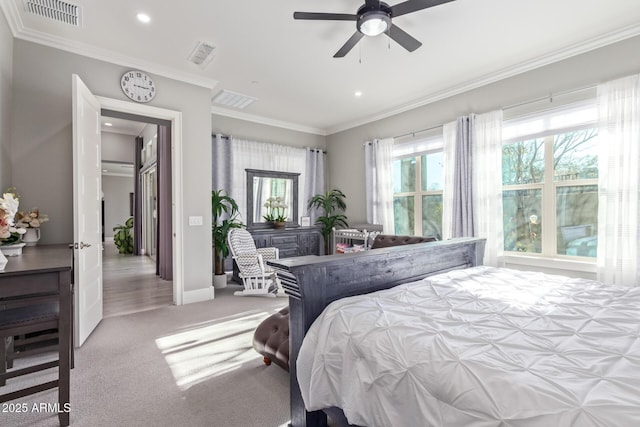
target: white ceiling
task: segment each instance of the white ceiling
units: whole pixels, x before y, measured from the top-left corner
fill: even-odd
[[[139,122],[123,119],[101,116],[101,128],[103,132],[109,132],[122,134],[135,136],[139,136],[142,132],[147,123]]]
[[[640,34],[640,0],[460,0],[395,18],[393,22],[424,44],[411,54],[384,35],[364,39],[343,59],[333,59],[333,55],[355,31],[355,23],[343,21],[302,21],[292,19],[293,11],[355,13],[364,0],[263,1],[186,0],[182,1],[136,0],[67,0],[81,6],[83,26],[79,28],[45,19],[25,12],[21,0],[0,0],[16,37],[60,47],[160,75],[179,79],[212,88],[212,95],[224,89],[259,98],[244,110],[214,107],[213,112],[323,134],[331,133],[402,111],[583,52]],[[214,59],[204,70],[186,60],[198,41],[206,41],[216,46]],[[149,24],[138,23],[137,12],[145,12],[152,18]],[[353,96],[356,91],[363,92],[360,98]],[[401,1],[388,1],[393,6]]]
[[[126,163],[110,162],[103,161],[101,164],[102,170],[102,175],[119,176],[134,177],[134,165]]]

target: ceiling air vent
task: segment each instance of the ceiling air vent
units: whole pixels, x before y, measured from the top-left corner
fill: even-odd
[[[205,42],[198,42],[195,47],[191,54],[189,55],[188,60],[193,63],[203,68],[204,68],[210,63],[214,56],[213,52],[215,48],[212,44]]]
[[[71,3],[57,0],[24,0],[25,10],[30,13],[52,20],[76,26],[81,26],[80,11],[81,11],[79,6]]]
[[[212,99],[214,103],[229,107],[233,107],[241,109],[245,108],[257,100],[257,98],[255,98],[233,92],[231,91],[223,90]]]

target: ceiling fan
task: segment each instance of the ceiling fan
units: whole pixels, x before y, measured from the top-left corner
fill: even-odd
[[[343,57],[365,36],[375,36],[384,33],[411,53],[423,44],[392,23],[392,18],[450,2],[455,0],[410,0],[391,6],[379,0],[366,0],[364,5],[359,8],[356,14],[328,13],[294,12],[294,19],[309,20],[322,20],[355,21],[357,30],[345,44],[339,49],[334,58]]]

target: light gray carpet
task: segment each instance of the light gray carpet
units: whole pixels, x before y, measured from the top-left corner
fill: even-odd
[[[281,427],[289,422],[289,374],[276,366],[265,366],[260,355],[253,350],[251,341],[254,329],[261,320],[288,304],[287,298],[235,297],[231,294],[242,287],[231,285],[226,289],[217,291],[215,300],[178,307],[172,306],[155,310],[104,319],[82,347],[76,350],[76,366],[71,375],[71,426],[150,426]],[[0,413],[0,426],[58,426],[57,414],[32,412],[23,413]],[[12,402],[28,405],[57,402],[57,388]],[[27,384],[22,380],[10,380],[6,389]]]

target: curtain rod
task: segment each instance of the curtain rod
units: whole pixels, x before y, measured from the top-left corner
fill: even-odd
[[[534,103],[546,100],[553,102],[554,96],[563,96],[598,88],[594,85],[592,85],[559,92],[555,93],[551,92],[546,96],[510,105],[502,108],[503,112],[504,111]],[[393,137],[395,139],[411,136],[439,128],[444,126],[444,124],[439,124],[423,129],[418,130]]]
[[[422,129],[404,134],[392,137],[395,139],[401,138],[409,136],[414,136],[417,134],[422,133],[440,128],[441,128],[445,125],[441,124],[440,125],[430,126],[432,127]]]
[[[325,151],[327,150],[319,149],[321,148],[309,147],[303,147],[306,149],[321,152],[324,154],[328,153]],[[215,134],[212,136],[220,136],[221,138],[228,139],[232,137],[232,135],[219,134]],[[284,144],[278,144],[274,143],[272,144],[279,145],[286,145]]]

